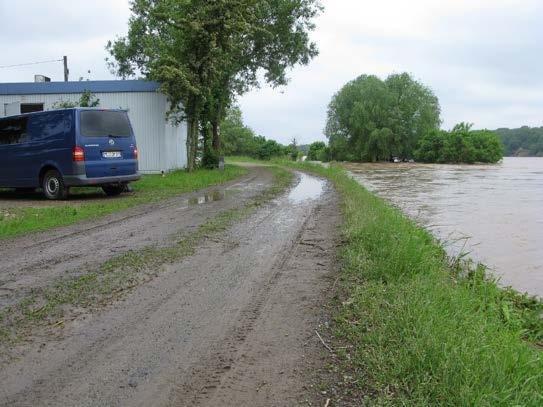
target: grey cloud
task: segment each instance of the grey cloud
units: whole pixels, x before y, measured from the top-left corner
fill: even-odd
[[[28,45],[57,41],[64,43],[76,42],[101,35],[112,28],[126,30],[125,13],[119,13],[119,7],[112,6],[116,2],[98,1],[75,1],[69,2],[56,0],[52,1],[14,1],[0,0],[0,17],[2,21],[2,42]]]
[[[317,30],[314,34],[322,54],[307,67],[296,68],[292,71],[290,84],[282,90],[257,90],[241,98],[240,103],[243,108],[247,124],[260,134],[287,144],[293,137],[304,143],[323,138],[327,106],[334,93],[345,83],[363,73],[376,74],[383,77],[393,72],[407,71],[432,88],[440,99],[445,128],[459,121],[472,121],[479,127],[542,125],[543,98],[542,53],[543,27],[540,23],[543,16],[543,3],[527,0],[522,2],[474,1],[479,7],[470,7],[455,0],[440,3],[435,15],[418,21],[426,3],[415,0],[411,3],[417,11],[406,16],[395,14],[401,20],[393,21],[394,14],[382,7],[405,5],[403,1],[362,2],[358,0],[323,1],[328,10],[318,21]],[[104,62],[106,55],[104,48],[106,41],[124,34],[127,30],[128,2],[108,0],[82,1],[18,1],[0,0],[0,18],[2,22],[0,65],[69,56],[71,78],[88,77],[87,69],[91,69],[90,79],[113,79]],[[0,82],[30,81],[35,73],[45,74],[57,80],[62,79],[62,67],[60,63],[0,70]],[[410,26],[408,19],[415,19]],[[375,21],[375,16],[383,20]]]
[[[334,92],[345,82],[363,73],[373,73],[383,77],[392,72],[407,71],[432,88],[441,100],[443,125],[446,129],[460,121],[474,122],[477,127],[495,128],[505,126],[542,125],[543,98],[535,96],[543,93],[543,77],[540,70],[543,65],[542,41],[543,31],[540,21],[543,16],[543,5],[532,3],[529,8],[526,3],[512,4],[508,7],[494,5],[489,2],[489,6],[475,12],[458,13],[433,20],[431,32],[422,38],[416,35],[407,36],[365,31],[363,17],[359,27],[351,26],[347,32],[343,26],[337,39],[341,46],[347,43],[352,53],[338,60],[331,59],[334,50],[321,48],[322,56],[313,63],[312,68],[321,74],[330,70],[332,66],[339,72],[344,64],[357,64],[353,55],[370,46],[374,53],[365,68],[363,60],[349,78],[342,77],[343,82],[338,84],[337,78],[323,76],[315,83],[299,85],[300,78],[295,74],[292,86],[299,91],[308,90],[306,101],[313,106],[305,112],[298,111],[289,129],[292,133],[305,132],[307,136],[319,134],[324,126],[326,106]],[[262,133],[271,135],[273,130],[258,114],[255,109],[248,112],[247,119]],[[290,105],[288,96],[282,106],[269,114],[286,114],[289,110],[283,106]],[[320,32],[319,36],[338,36],[338,32],[326,26],[327,32]],[[323,90],[316,95],[310,90],[316,87]],[[377,68],[371,65],[389,66],[389,69]],[[297,99],[296,105],[305,103]],[[320,109],[314,106],[320,102]]]

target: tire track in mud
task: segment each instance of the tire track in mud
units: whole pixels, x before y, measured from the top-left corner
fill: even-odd
[[[241,377],[238,375],[234,380],[230,379],[227,383],[223,383],[223,379],[226,373],[231,370],[232,366],[252,365],[254,362],[237,357],[241,346],[246,341],[247,337],[254,328],[255,323],[261,315],[263,306],[268,300],[269,295],[284,269],[285,264],[291,257],[300,241],[313,212],[313,208],[303,223],[291,246],[277,259],[271,270],[271,278],[263,283],[249,301],[249,306],[240,311],[238,320],[225,336],[224,342],[219,343],[207,360],[201,360],[201,366],[195,367],[190,376],[191,382],[184,384],[183,399],[197,405],[208,399],[214,391],[225,388],[231,390],[235,382],[239,382]],[[272,213],[267,218],[271,217]]]
[[[307,390],[311,381],[309,369],[320,366],[320,344],[313,333],[323,315],[321,307],[329,294],[330,279],[336,272],[335,257],[340,219],[335,199],[328,197],[326,202],[310,209],[295,238],[286,247],[271,269],[269,277],[252,296],[247,307],[239,311],[239,317],[223,338],[210,349],[210,354],[191,370],[185,381],[178,385],[169,405],[212,406],[220,405],[267,406],[292,405],[307,397]],[[300,287],[289,295],[285,294],[290,281],[282,281],[290,275]],[[286,362],[280,355],[288,337],[291,355]],[[317,286],[320,291],[313,291],[307,281]],[[274,322],[264,330],[267,320]],[[313,399],[323,395],[313,394],[308,398]],[[282,379],[280,384],[275,382],[278,376]],[[303,360],[303,353],[307,354],[307,360]],[[285,318],[287,322],[283,324],[280,318]],[[263,331],[272,332],[269,336]]]

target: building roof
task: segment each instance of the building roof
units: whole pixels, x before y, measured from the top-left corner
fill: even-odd
[[[105,81],[89,81],[67,82],[39,82],[17,83],[0,83],[0,95],[20,95],[43,94],[62,94],[81,93],[85,91],[90,91],[94,93],[111,93],[134,92],[153,92],[157,91],[160,85],[158,82],[142,80],[107,80]]]

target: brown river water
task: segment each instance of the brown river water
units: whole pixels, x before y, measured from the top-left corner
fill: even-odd
[[[543,158],[505,158],[502,163],[494,165],[442,165],[420,164],[350,164],[346,165],[356,180],[396,206],[429,230],[444,243],[450,255],[455,256],[466,251],[473,260],[484,263],[498,275],[503,286],[511,286],[520,291],[543,297]]]

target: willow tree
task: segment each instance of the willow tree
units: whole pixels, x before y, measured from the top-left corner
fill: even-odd
[[[213,148],[218,152],[220,148],[219,124],[224,116],[226,109],[236,97],[259,85],[260,71],[265,81],[275,86],[287,83],[286,71],[295,64],[307,64],[317,53],[316,45],[309,40],[309,33],[314,27],[312,21],[322,8],[317,0],[136,0],[131,3],[132,16],[129,21],[129,30],[127,36],[108,43],[107,48],[112,56],[111,67],[122,77],[142,76],[161,83],[161,90],[168,98],[170,105],[168,119],[175,121],[187,120],[189,130],[187,141],[188,169],[192,170],[195,166],[199,133],[203,133],[205,139],[211,135]]]
[[[387,160],[392,156],[407,158],[412,157],[419,138],[440,125],[440,109],[438,100],[429,88],[404,73],[391,75],[384,81],[374,75],[363,75],[348,83],[335,95],[329,105],[325,133],[329,139],[330,152],[333,159],[344,160],[370,161]]]

